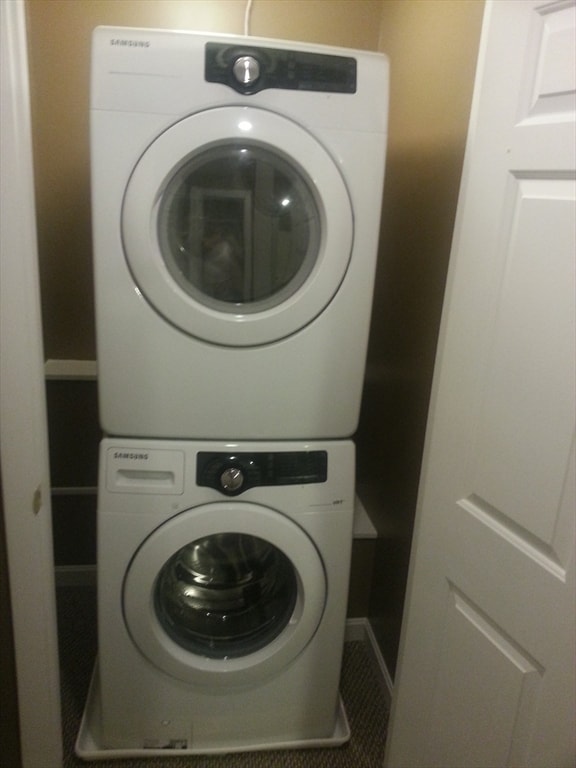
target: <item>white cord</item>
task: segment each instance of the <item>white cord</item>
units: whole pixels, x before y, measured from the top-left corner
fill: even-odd
[[[250,18],[252,7],[253,0],[247,0],[244,18],[244,35],[249,37],[250,33]]]

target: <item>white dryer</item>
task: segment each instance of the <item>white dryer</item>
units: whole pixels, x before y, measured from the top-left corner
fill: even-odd
[[[119,756],[170,749],[194,753],[340,744],[349,736],[338,692],[347,600],[354,497],[354,448],[351,441],[224,444],[208,442],[146,441],[115,438],[102,441],[98,515],[99,677],[86,711],[99,721],[83,727],[96,736],[98,752],[82,756],[101,757],[119,750]]]
[[[385,56],[374,53],[244,37],[102,27],[94,31],[91,94],[91,148],[95,282],[101,422],[105,432],[115,435],[180,438],[269,439],[345,437],[356,430],[362,387],[379,228],[387,126],[388,64]]]

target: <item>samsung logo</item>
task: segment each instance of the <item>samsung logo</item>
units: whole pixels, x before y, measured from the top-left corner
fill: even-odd
[[[150,47],[150,41],[145,41],[125,39],[110,39],[110,45],[115,46],[146,48]]]
[[[117,451],[113,454],[115,459],[143,460],[148,460],[149,454],[145,452],[131,452]]]

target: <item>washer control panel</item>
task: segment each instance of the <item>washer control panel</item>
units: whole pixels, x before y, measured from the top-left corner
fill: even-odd
[[[224,84],[245,95],[250,95],[269,88],[340,93],[355,93],[357,86],[357,63],[355,58],[343,56],[246,45],[233,45],[222,43],[206,43],[205,52],[205,81]]]
[[[285,451],[283,452],[240,452],[236,453],[214,452],[198,452],[196,462],[196,481],[198,486],[211,487],[228,496],[235,496],[253,487],[321,483],[327,481],[327,451]]]

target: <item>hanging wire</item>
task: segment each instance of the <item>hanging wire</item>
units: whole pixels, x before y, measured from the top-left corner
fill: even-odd
[[[250,19],[252,7],[253,0],[247,0],[245,11],[244,20],[244,36],[250,36]]]

